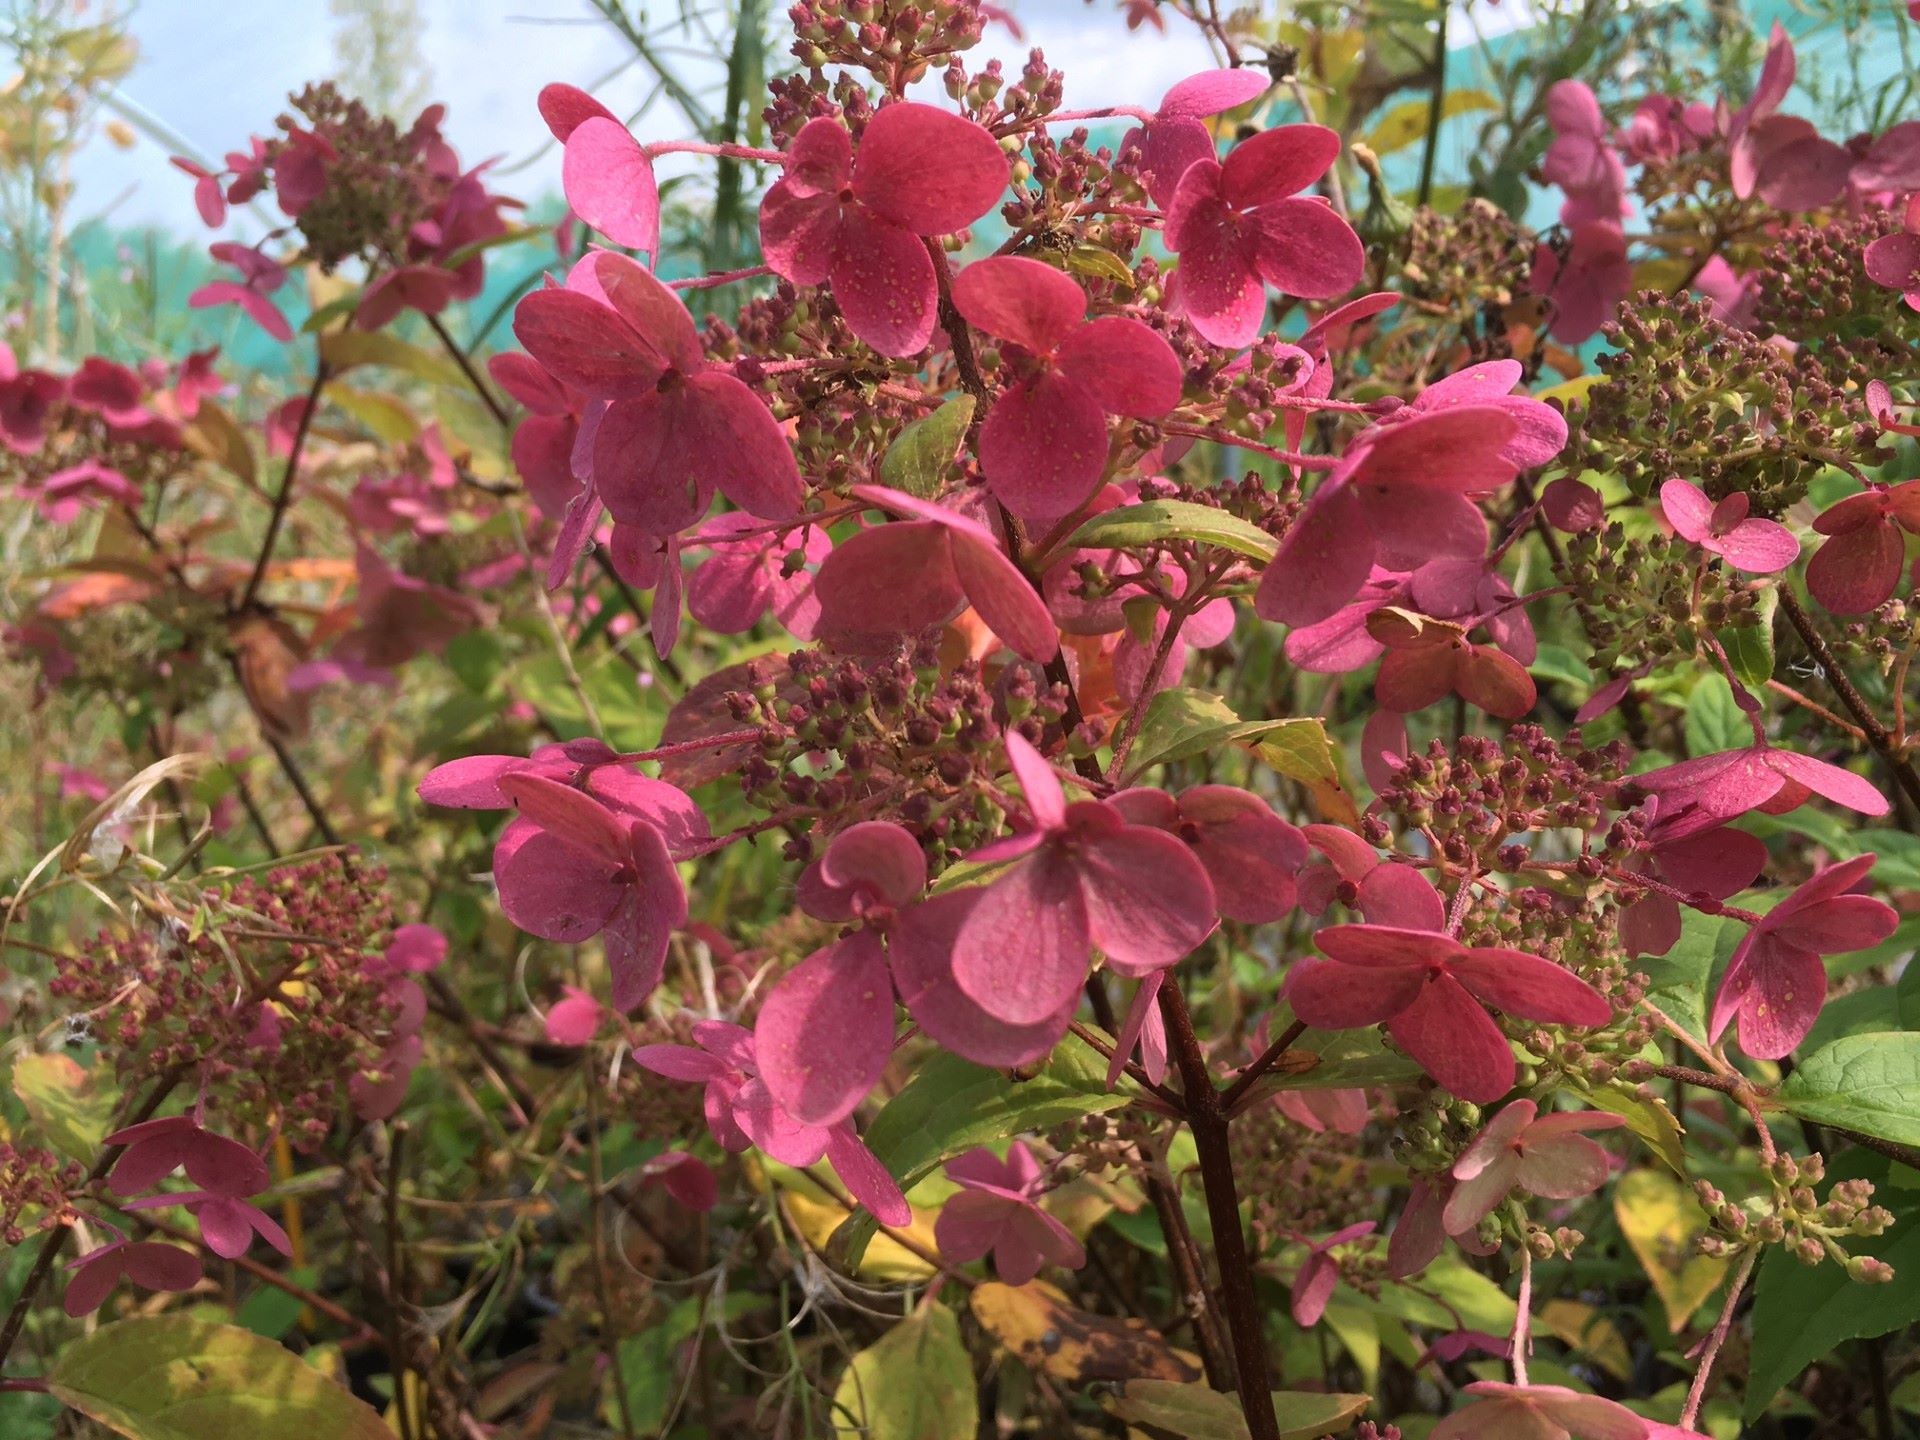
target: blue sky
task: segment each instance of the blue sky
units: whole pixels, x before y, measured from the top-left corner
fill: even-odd
[[[216,156],[269,129],[289,90],[334,70],[333,23],[327,0],[145,0],[132,19],[141,59],[121,89],[126,96],[207,155]],[[546,138],[534,105],[540,86],[557,79],[590,88],[623,60],[621,41],[591,18],[586,0],[425,0],[425,55],[432,72],[432,93],[449,104],[448,135],[468,163],[493,155],[526,162]],[[1166,35],[1127,31],[1110,0],[1010,0],[1028,34],[1022,43],[995,26],[972,62],[998,55],[1015,73],[1033,44],[1069,74],[1068,105],[1151,104],[1174,81],[1211,63],[1198,34],[1179,26]],[[202,232],[191,202],[191,183],[168,166],[166,149],[143,138],[132,151],[119,151],[98,140],[76,166],[78,219],[107,213],[114,225],[159,225],[186,236]],[[526,199],[558,190],[559,154],[551,150],[503,183],[503,188]],[[630,70],[597,91],[618,112],[637,106],[645,90],[640,75]],[[644,140],[680,134],[669,111],[659,107],[635,129]],[[710,65],[705,72],[717,87],[722,72]]]

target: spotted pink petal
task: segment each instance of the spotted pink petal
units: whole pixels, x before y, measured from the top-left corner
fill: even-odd
[[[513,331],[523,347],[552,377],[585,396],[601,399],[648,394],[667,368],[667,356],[658,346],[635,331],[611,307],[590,296],[568,289],[547,289],[526,295],[515,309]]]
[[[1358,494],[1344,485],[1335,490],[1321,489],[1289,530],[1275,558],[1268,563],[1255,594],[1254,609],[1262,618],[1298,627],[1314,626],[1332,619],[1366,582],[1372,568],[1374,546],[1364,530],[1364,517]]]
[[[1049,370],[1000,392],[980,432],[980,462],[995,496],[1017,516],[1035,525],[1048,525],[1080,507],[1098,487],[1109,456],[1109,440],[1105,414],[1094,390],[1060,370]]]
[[[853,166],[852,187],[861,202],[888,223],[920,235],[934,236],[961,230],[985,214],[1006,189],[1009,172],[1008,157],[990,133],[976,123],[938,107],[912,102],[898,102],[884,106],[871,117],[860,139]]]
[[[873,931],[859,931],[814,953],[779,981],[764,1001],[755,1029],[755,1049],[761,1072],[778,1102],[800,1121],[831,1126],[852,1113],[877,1082],[891,1051],[894,1027],[893,995],[884,948]]]
[[[1328,299],[1347,292],[1364,276],[1365,248],[1349,224],[1328,205],[1317,199],[1287,198],[1260,205],[1247,216],[1256,227],[1253,260],[1257,274],[1267,284],[1288,295],[1306,299]]]
[[[1171,347],[1162,336],[1137,320],[1109,315],[1080,326],[1059,349],[1058,362],[1061,371],[1089,392],[1107,413],[1152,420],[1170,412],[1180,401],[1184,375]]]
[[[1328,128],[1310,124],[1292,124],[1266,129],[1230,149],[1224,162],[1223,194],[1235,208],[1246,209],[1293,196],[1319,179],[1339,157],[1342,146],[1338,133]]]
[[[966,267],[952,279],[953,303],[967,323],[997,338],[1018,344],[1036,356],[1048,356],[1081,325],[1087,305],[1085,294],[1076,282],[1057,268],[1022,256],[989,257]]]
[[[1134,975],[1173,964],[1194,950],[1218,924],[1213,887],[1202,864],[1181,841],[1163,832],[1139,826],[1123,826],[1083,846],[1076,860],[1092,940],[1120,973]]]
[[[1487,948],[1466,950],[1449,962],[1449,969],[1472,994],[1491,1005],[1524,1018],[1545,1022],[1594,1028],[1611,1022],[1612,1006],[1588,982],[1546,959],[1517,950]]]
[[[870,215],[854,206],[844,210],[837,228],[828,276],[835,298],[853,334],[880,353],[892,357],[912,356],[926,347],[935,329],[937,289],[933,264],[921,240],[910,231]]]

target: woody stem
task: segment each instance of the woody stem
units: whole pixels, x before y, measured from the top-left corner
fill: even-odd
[[[1759,1251],[1756,1247],[1747,1252],[1729,1285],[1720,1315],[1702,1353],[1678,1422],[1682,1431],[1693,1428],[1704,1400],[1714,1363],[1729,1333],[1736,1308],[1746,1283],[1758,1258]]]
[[[1829,685],[1858,724],[1867,741],[1889,766],[1902,791],[1916,808],[1920,808],[1920,778],[1907,758],[1896,751],[1886,730],[1853,684],[1795,596],[1786,585],[1777,587],[1779,607],[1819,665]]]

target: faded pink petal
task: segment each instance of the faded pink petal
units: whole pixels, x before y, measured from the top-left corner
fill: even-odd
[[[953,956],[959,931],[983,891],[977,888],[940,894],[907,909],[898,918],[888,940],[899,997],[926,1035],[944,1048],[976,1063],[999,1068],[1028,1064],[1048,1054],[1067,1028],[1079,997],[1077,990],[1066,998],[1057,1012],[1031,1025],[1012,1025],[992,1015],[966,995],[953,978]]]
[[[660,240],[660,202],[651,159],[622,123],[610,118],[592,115],[574,126],[565,138],[562,181],[567,203],[580,219],[622,247],[642,250],[657,256]]]
[[[761,1073],[780,1104],[804,1123],[830,1126],[852,1113],[878,1080],[891,1050],[894,1026],[893,994],[884,948],[873,931],[859,931],[814,953],[779,981],[765,999],[755,1028],[755,1049]]]
[[[991,134],[976,123],[938,107],[912,102],[895,102],[874,113],[861,136],[853,164],[852,187],[861,202],[888,223],[920,235],[939,235],[961,230],[985,214],[1005,190],[1009,172],[1007,157]]]
[[[992,1016],[1022,1026],[1038,1026],[1055,1015],[1078,994],[1088,968],[1091,926],[1078,875],[1070,865],[1045,848],[1013,865],[989,885],[959,927],[952,952],[953,976],[962,992]]]

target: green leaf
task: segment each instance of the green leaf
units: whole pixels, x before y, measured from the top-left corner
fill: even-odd
[[[373,1409],[277,1343],[240,1328],[180,1315],[131,1319],[103,1327],[67,1346],[48,1377],[50,1391],[66,1405],[132,1440],[394,1440],[393,1434]]]
[[[1777,591],[1769,588],[1760,599],[1755,624],[1717,632],[1736,677],[1751,690],[1762,690],[1773,675],[1775,660],[1773,621],[1778,602]]]
[[[1724,916],[1710,916],[1691,909],[1683,909],[1681,936],[1665,956],[1639,956],[1633,964],[1650,978],[1646,998],[1703,1044],[1706,1039],[1708,990],[1715,968],[1729,957],[1747,928],[1741,922]]]
[[[1129,288],[1135,284],[1134,272],[1118,254],[1105,248],[1088,244],[1075,245],[1067,256],[1068,271],[1090,278],[1104,279]]]
[[[1696,757],[1738,748],[1750,742],[1751,726],[1735,701],[1731,688],[1723,675],[1711,674],[1700,679],[1688,699],[1685,714],[1685,736],[1689,755]]]
[[[1151,1426],[1189,1440],[1248,1440],[1250,1432],[1236,1395],[1213,1390],[1205,1384],[1142,1379],[1127,1382],[1122,1395],[1106,1402],[1110,1412],[1130,1424]],[[1370,1396],[1352,1394],[1276,1391],[1271,1393],[1281,1440],[1311,1440],[1346,1427],[1370,1406]]]
[[[1154,765],[1186,759],[1235,743],[1254,744],[1262,759],[1281,773],[1310,784],[1336,780],[1337,776],[1332,749],[1321,721],[1311,718],[1244,721],[1219,697],[1193,689],[1176,688],[1160,692],[1150,701],[1128,757],[1128,774],[1134,777]]]
[[[1625,1084],[1599,1085],[1590,1090],[1578,1086],[1580,1092],[1595,1108],[1625,1118],[1628,1129],[1682,1180],[1687,1177],[1686,1157],[1679,1123],[1664,1101],[1655,1096],[1642,1096]]]
[[[350,330],[327,333],[319,341],[320,356],[335,374],[363,366],[394,369],[455,389],[463,388],[467,382],[458,367],[448,358],[405,341],[385,331]]]
[[[910,1191],[947,1160],[973,1148],[1128,1105],[1134,1098],[1129,1086],[1105,1087],[1106,1060],[1083,1041],[1069,1035],[1032,1078],[1018,1079],[944,1053],[933,1056],[886,1105],[862,1138],[905,1191]],[[846,1247],[848,1265],[856,1265],[875,1229],[871,1215],[863,1209],[844,1225],[837,1241]]]
[[[84,1068],[67,1055],[27,1053],[15,1059],[11,1086],[51,1146],[67,1157],[90,1163],[98,1152],[119,1098],[118,1087],[110,1081],[101,1085],[99,1076]]]
[[[952,472],[957,451],[974,413],[976,401],[972,395],[962,394],[949,399],[936,410],[904,428],[883,457],[880,469],[884,484],[920,498],[930,498],[940,491]]]
[[[1796,1117],[1906,1145],[1920,1145],[1920,1033],[1905,1032],[1894,1034],[1858,1034],[1842,1038],[1808,1056],[1777,1090],[1776,1097]]]
[[[1872,852],[1878,857],[1873,872],[1875,881],[1891,889],[1920,889],[1920,839],[1901,831],[1873,828],[1853,830],[1851,837],[1858,853]]]
[[[1850,1280],[1842,1267],[1829,1260],[1807,1267],[1780,1246],[1769,1249],[1760,1265],[1755,1294],[1745,1416],[1750,1423],[1763,1413],[1778,1390],[1813,1362],[1848,1340],[1876,1337],[1920,1321],[1920,1286],[1911,1282],[1920,1271],[1920,1207],[1914,1191],[1889,1186],[1890,1161],[1856,1151],[1845,1155],[1829,1169],[1832,1182],[1863,1177],[1875,1183],[1875,1200],[1895,1209],[1895,1224],[1879,1238],[1847,1240],[1849,1253],[1872,1255],[1893,1266],[1896,1277],[1891,1283],[1866,1284]]]
[[[871,1440],[972,1440],[979,1425],[971,1363],[952,1310],[936,1303],[900,1322],[872,1346],[855,1355],[835,1390],[835,1436]]]
[[[1215,508],[1182,501],[1152,501],[1108,510],[1090,518],[1063,544],[1065,549],[1113,549],[1136,548],[1167,540],[1184,539],[1221,547],[1263,562],[1272,560],[1279,545],[1272,536],[1243,520]]]

